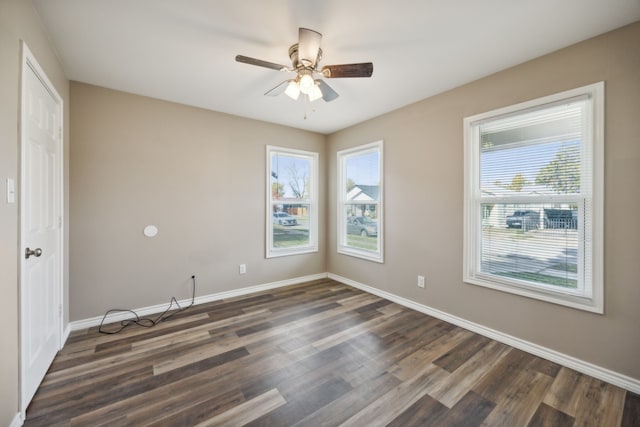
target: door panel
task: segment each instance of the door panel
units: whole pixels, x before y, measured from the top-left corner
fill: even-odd
[[[21,358],[22,411],[26,409],[61,345],[62,323],[60,310],[62,282],[62,183],[61,176],[62,162],[61,119],[62,109],[61,100],[25,46],[26,52],[23,64],[22,108],[21,124],[22,128],[21,151],[22,160],[21,185]],[[26,249],[41,249],[41,255],[26,256]]]

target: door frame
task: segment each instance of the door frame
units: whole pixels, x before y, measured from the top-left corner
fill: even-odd
[[[64,298],[64,287],[65,241],[64,174],[64,105],[63,100],[27,45],[22,39],[21,44],[20,104],[19,139],[20,172],[19,197],[19,243],[18,252],[19,274],[19,310],[20,314],[19,349],[20,355],[19,359],[20,413],[23,421],[25,418],[26,410],[31,400],[25,395],[26,364],[24,347],[26,340],[24,327],[26,312],[23,305],[25,302],[23,297],[25,288],[25,261],[24,252],[26,244],[25,239],[25,231],[26,219],[24,178],[26,170],[25,163],[25,152],[26,126],[23,126],[23,121],[26,116],[25,87],[26,81],[24,77],[30,68],[59,106],[60,152],[58,161],[60,190],[58,203],[59,229],[60,236],[58,249],[59,253],[59,286],[53,291],[57,293],[55,298],[59,312],[57,329],[59,341],[57,346],[60,350],[64,343],[64,314],[66,310]]]

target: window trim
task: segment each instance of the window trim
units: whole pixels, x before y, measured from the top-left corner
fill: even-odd
[[[337,151],[337,222],[336,226],[337,234],[337,252],[346,255],[380,263],[384,263],[384,182],[383,139],[375,142],[365,144]],[[378,251],[371,251],[352,247],[346,245],[346,230],[340,227],[346,223],[345,212],[345,206],[353,203],[349,203],[344,199],[345,193],[343,190],[347,179],[345,173],[346,159],[362,154],[370,153],[371,152],[377,152],[379,156],[378,159],[378,165],[380,178],[379,191],[379,200],[375,203],[378,207]]]
[[[464,224],[463,281],[467,283],[600,314],[604,313],[603,255],[604,244],[604,81],[558,93],[464,118]],[[591,229],[591,237],[581,233],[579,242],[585,249],[583,269],[591,267],[591,283],[586,285],[589,296],[577,296],[543,287],[520,285],[516,285],[507,279],[501,280],[494,275],[483,273],[477,269],[480,253],[480,222],[477,214],[482,202],[478,196],[479,186],[479,164],[480,160],[479,143],[479,124],[500,116],[517,114],[574,98],[587,95],[591,100],[587,108],[591,139],[589,143],[590,156],[583,156],[583,160],[590,157],[592,175],[590,200],[592,204]],[[591,245],[585,245],[585,240],[591,241]]]
[[[318,252],[318,228],[319,230],[318,217],[319,206],[318,199],[318,185],[319,153],[297,149],[267,145],[266,148],[266,223],[265,232],[266,236],[265,247],[265,258],[272,258]],[[282,248],[275,248],[272,246],[273,240],[273,232],[272,209],[273,205],[271,183],[271,158],[274,153],[295,157],[306,158],[310,161],[310,176],[311,182],[309,188],[309,245]],[[307,204],[306,202],[301,200],[301,204]]]

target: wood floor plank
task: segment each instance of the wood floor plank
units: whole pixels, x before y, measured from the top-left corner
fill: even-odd
[[[451,410],[444,413],[440,413],[426,416],[426,423],[415,425],[430,425],[447,426],[470,427],[476,427],[481,425],[494,408],[496,404],[479,395],[473,391],[470,391],[452,407]],[[512,424],[515,426],[518,424]]]
[[[388,393],[385,394],[374,400],[360,411],[345,421],[342,425],[344,427],[353,427],[379,425],[385,425],[391,422],[427,393],[427,388],[440,381],[448,375],[448,373],[435,365],[430,364],[419,377],[401,383]]]
[[[588,427],[605,426],[612,425],[616,426],[621,424],[622,414],[624,406],[624,390],[594,378],[589,378],[588,385],[584,391],[579,397],[578,401],[578,405],[582,410],[578,411],[575,417],[577,425]]]
[[[561,368],[550,389],[543,400],[544,403],[552,407],[573,417],[575,417],[578,410],[581,396],[585,393],[589,384],[590,378],[569,368]]]
[[[444,334],[428,344],[418,349],[401,360],[390,369],[390,372],[401,380],[407,380],[416,376],[423,366],[430,363],[462,342],[472,334],[468,331],[459,328],[449,333]]]
[[[490,369],[480,382],[474,386],[473,390],[489,400],[497,403],[506,392],[512,387],[512,383],[516,381],[523,369],[527,369],[536,358],[532,355],[517,349],[511,349],[511,351]]]
[[[334,376],[328,376],[323,381],[317,382],[311,386],[287,397],[287,403],[261,416],[246,424],[247,427],[268,426],[290,426],[294,424],[317,410],[337,399],[339,399],[351,389],[350,385],[342,379]]]
[[[446,353],[432,362],[451,373],[452,373],[491,341],[490,339],[476,334],[471,334],[469,337]]]
[[[196,427],[209,427],[213,426],[220,427],[233,427],[245,425],[287,403],[275,388],[257,397],[220,414],[214,416],[196,425]]]
[[[640,425],[640,395],[631,392],[627,392],[625,400],[623,414],[623,418],[621,422],[621,427],[629,427],[636,426],[636,427]]]
[[[181,405],[173,410],[166,405],[156,408],[144,408],[147,410],[127,415],[127,421],[130,426],[143,425],[151,427],[191,426],[208,421],[213,417],[220,415],[237,407],[244,404],[246,401],[240,391],[232,389],[224,393],[212,397],[190,400],[191,405]],[[272,406],[266,408],[271,410]]]
[[[542,403],[539,406],[531,420],[526,427],[546,427],[550,426],[557,427],[570,427],[574,426],[575,419],[572,417],[546,404]]]
[[[425,394],[386,425],[389,427],[401,427],[427,425],[436,425],[441,424],[441,420],[450,409],[441,403],[427,394]]]
[[[360,411],[372,401],[389,392],[401,382],[396,378],[386,373],[382,373],[371,379],[371,381],[366,383],[361,383],[356,387],[342,395],[339,399],[336,399],[320,408],[294,424],[295,427],[310,426],[320,426],[324,425],[328,426],[339,425]]]
[[[298,426],[425,426],[526,426],[639,426],[640,396],[440,320],[329,279],[319,280],[211,302],[191,307],[152,328],[130,327],[115,335],[101,335],[95,327],[73,332],[45,377],[26,413],[25,427],[116,426],[232,426],[249,425]]]
[[[493,341],[491,341],[466,362],[453,372],[444,380],[431,386],[428,391],[431,396],[436,398],[442,403],[450,408],[452,407],[475,386],[476,382],[480,380],[490,369],[493,364],[497,363],[512,349],[504,344]]]
[[[541,373],[549,376],[555,378],[562,367],[556,363],[543,359],[539,357],[534,357],[530,364],[529,363],[530,368],[535,370]]]
[[[484,421],[482,425],[488,427],[510,427],[515,425],[522,426],[526,426],[534,416],[553,380],[551,377],[534,371],[523,370],[511,383],[496,403],[496,407],[491,412]]]

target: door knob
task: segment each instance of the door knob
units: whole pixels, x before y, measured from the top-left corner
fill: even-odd
[[[40,257],[42,254],[42,250],[41,248],[37,248],[33,250],[27,247],[25,251],[25,258],[27,259],[31,256]]]

